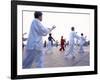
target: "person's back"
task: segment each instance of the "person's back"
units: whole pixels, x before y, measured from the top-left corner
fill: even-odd
[[[64,45],[65,43],[65,39],[64,41],[63,36],[61,36],[61,41],[60,42],[61,46],[60,44],[61,48],[59,49],[61,52],[62,48],[64,52],[65,48],[64,50],[65,47]]]
[[[67,57],[70,53],[72,55],[72,59],[76,58],[75,57],[75,49],[74,45],[75,47],[75,43],[74,39],[77,38],[78,38],[78,36],[75,31],[75,28],[73,27],[71,27],[71,31],[69,39],[69,47],[68,54],[66,55]],[[66,54],[66,53],[65,52],[65,54]]]
[[[61,39],[61,45],[64,45],[65,41],[64,39]]]
[[[69,44],[74,44],[75,41],[74,41],[76,33],[73,31],[70,33]]]
[[[79,37],[75,31],[73,26],[71,29],[69,40],[69,44],[75,44],[75,39],[79,39]]]

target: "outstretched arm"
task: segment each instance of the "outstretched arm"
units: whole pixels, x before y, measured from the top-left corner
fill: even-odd
[[[38,20],[35,25],[35,28],[38,34],[42,36],[46,36],[48,34],[54,29],[55,29],[55,26],[54,26],[51,28],[45,28]]]
[[[53,41],[55,41],[55,40],[52,36]]]
[[[54,25],[53,24],[52,28],[47,28],[51,31],[57,27]]]

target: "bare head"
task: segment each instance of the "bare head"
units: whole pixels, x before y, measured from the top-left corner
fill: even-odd
[[[71,30],[74,31],[76,29],[73,27],[71,27]]]
[[[81,33],[81,36],[83,36],[83,33]]]
[[[35,11],[34,16],[36,18],[40,20],[41,22],[42,20],[42,12],[40,11]]]
[[[51,34],[50,32],[49,36],[53,35]]]
[[[63,36],[60,37],[63,39]]]

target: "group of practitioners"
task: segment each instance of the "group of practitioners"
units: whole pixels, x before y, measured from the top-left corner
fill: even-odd
[[[57,26],[52,26],[52,28],[47,28],[43,26],[41,22],[42,20],[42,15],[43,15],[41,11],[35,11],[34,15],[34,19],[31,24],[31,26],[29,34],[27,41],[27,43],[25,47],[25,51],[24,55],[25,55],[22,61],[23,61],[22,64],[22,68],[25,69],[32,68],[32,64],[34,64],[36,68],[40,68],[44,67],[44,55],[45,57],[44,52],[44,47],[46,47],[46,42],[45,40],[45,44],[44,46],[43,39],[42,40],[43,36],[45,36],[49,34],[48,41],[48,47],[49,45],[48,49],[51,49],[53,45],[53,41],[54,41],[57,43],[56,47],[57,45],[58,47],[58,41],[56,41],[55,40],[52,36],[51,31],[55,29],[56,27]],[[66,55],[64,56],[68,56],[70,53],[73,57],[74,58],[75,58],[74,51],[75,43],[74,39],[80,40],[80,48],[79,52],[82,53],[84,53],[83,45],[84,45],[86,39],[87,38],[83,36],[83,33],[81,33],[81,37],[80,35],[79,37],[75,31],[75,28],[73,27],[71,27],[71,30],[69,42],[69,48]],[[63,40],[63,36],[61,36],[60,47],[59,51],[63,51],[61,50],[65,51],[65,42],[66,42],[64,38]]]

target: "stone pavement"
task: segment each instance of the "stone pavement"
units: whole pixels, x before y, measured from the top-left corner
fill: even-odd
[[[66,57],[65,54],[65,52],[63,51],[59,51],[59,47],[53,47],[52,50],[48,51],[46,51],[48,49],[44,49],[45,51],[45,52],[44,56],[45,54],[44,61],[44,68],[57,67],[65,67],[80,66],[89,66],[90,61],[90,57],[89,53],[90,49],[89,48],[91,47],[88,46],[86,47],[84,47],[85,53],[84,54],[80,54],[78,53],[79,47],[76,47],[78,48],[74,51],[77,51],[75,53],[75,57],[73,60],[71,55],[70,55]],[[68,49],[68,47],[66,47],[66,52]],[[34,65],[33,63],[33,67],[34,69]]]

